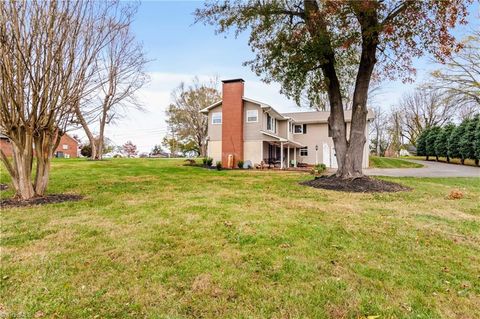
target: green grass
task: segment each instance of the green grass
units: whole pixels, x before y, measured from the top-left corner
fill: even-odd
[[[383,318],[480,318],[480,178],[387,178],[414,188],[411,192],[388,194],[354,194],[320,190],[302,186],[297,183],[311,176],[295,172],[220,171],[181,166],[181,160],[143,159],[120,159],[99,162],[76,160],[58,160],[53,163],[50,193],[83,193],[84,201],[25,208],[3,209],[1,213],[1,250],[0,309],[7,318],[33,318],[36,314],[48,318],[357,318],[375,314]],[[464,199],[450,201],[446,197],[453,188],[464,192]],[[1,170],[0,182],[8,182],[5,170]],[[10,190],[1,196],[11,196]]]
[[[425,156],[408,156],[404,157],[401,157],[407,159],[424,160],[425,162],[426,158]],[[475,160],[470,159],[466,159],[464,162],[464,165],[471,166],[478,166],[475,164]],[[451,159],[450,160],[450,164],[454,164],[461,165],[461,160],[458,158],[453,158]],[[446,157],[439,157],[439,162],[447,163]],[[434,161],[437,159],[433,156],[429,156],[429,161]]]
[[[396,158],[381,157],[375,156],[370,156],[369,159],[369,167],[374,168],[416,168],[423,167],[423,165],[421,164],[415,163],[408,161]]]

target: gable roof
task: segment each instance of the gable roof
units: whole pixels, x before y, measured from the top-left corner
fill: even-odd
[[[282,120],[292,119],[294,122],[307,124],[310,123],[327,123],[330,115],[330,111],[318,111],[300,112],[280,113],[271,106],[265,103],[260,102],[249,98],[243,97],[242,100],[248,102],[259,105],[262,109],[270,113],[273,113],[274,116]],[[222,100],[216,102],[201,110],[200,109],[200,113],[208,114],[210,110],[222,104]],[[352,116],[352,110],[345,110],[344,113],[345,121],[350,123]],[[374,113],[372,109],[368,109],[367,120],[370,120],[374,118]]]

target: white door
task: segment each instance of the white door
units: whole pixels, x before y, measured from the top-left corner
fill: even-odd
[[[334,148],[332,145],[331,149],[331,153],[330,151],[331,157],[331,167],[334,168],[338,168],[337,160],[336,155],[336,153]]]
[[[330,148],[328,144],[324,143],[323,146],[322,163],[326,165],[327,167],[331,167],[330,156]]]

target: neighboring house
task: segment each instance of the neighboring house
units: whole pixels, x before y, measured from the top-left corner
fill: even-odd
[[[61,138],[60,142],[55,152],[55,157],[75,158],[78,157],[78,141],[67,134],[64,134]],[[0,134],[0,149],[9,157],[13,156],[12,150],[12,146],[10,140],[4,135]]]
[[[282,168],[296,166],[302,164],[313,165],[323,163],[328,167],[337,167],[335,151],[332,138],[329,137],[328,122],[329,112],[310,112],[280,113],[267,104],[244,97],[244,81],[240,79],[222,81],[223,100],[217,102],[200,111],[208,116],[207,155],[217,161],[221,161],[223,167],[235,167],[238,160],[249,161],[254,165],[262,163],[276,165]],[[364,147],[363,166],[368,168],[368,152],[369,148],[368,139]],[[347,123],[347,134],[349,134],[351,111],[345,111],[345,116]],[[373,113],[370,109],[367,117],[368,121],[373,120]],[[368,124],[365,131],[367,136]]]

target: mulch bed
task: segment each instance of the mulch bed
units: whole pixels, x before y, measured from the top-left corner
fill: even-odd
[[[1,184],[0,182],[0,191],[3,191],[8,189],[8,185],[6,184]]]
[[[409,191],[411,188],[396,183],[373,178],[365,176],[353,179],[342,179],[334,175],[332,176],[325,176],[317,177],[313,180],[306,181],[301,183],[303,185],[310,186],[316,188],[348,192],[368,193],[387,192],[392,192]]]
[[[75,194],[52,194],[41,197],[37,197],[29,200],[7,199],[0,200],[0,208],[19,207],[24,207],[29,206],[49,204],[54,203],[58,203],[70,201],[77,201],[82,200],[83,196]]]

